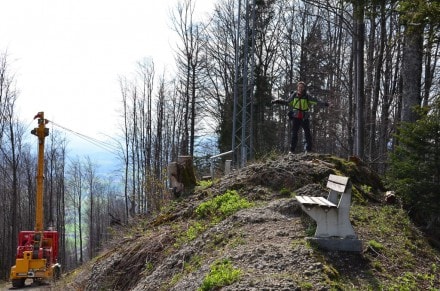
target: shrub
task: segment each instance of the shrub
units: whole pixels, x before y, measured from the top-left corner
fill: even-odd
[[[388,185],[401,197],[406,209],[410,209],[412,217],[420,223],[427,225],[435,225],[435,221],[439,219],[440,207],[440,192],[438,191],[440,184],[440,98],[429,110],[424,112],[420,111],[421,118],[416,122],[412,123],[403,123],[396,137],[399,142],[394,151],[390,156],[391,163],[387,176]]]

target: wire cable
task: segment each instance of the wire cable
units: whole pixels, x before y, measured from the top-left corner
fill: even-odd
[[[50,120],[47,120],[55,126],[60,128],[71,133],[88,142],[104,150],[116,155],[118,153],[118,149],[117,147],[113,145],[91,137],[75,131],[65,127]]]

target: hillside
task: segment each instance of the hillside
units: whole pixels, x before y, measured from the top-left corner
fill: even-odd
[[[148,219],[139,219],[128,226],[114,230],[114,240],[99,256],[75,271],[65,275],[62,282],[57,282],[56,288],[67,290],[199,290],[213,290],[217,287],[224,285],[220,290],[328,290],[332,289],[391,290],[398,288],[436,290],[440,287],[439,269],[440,263],[440,252],[431,247],[421,233],[411,223],[399,204],[387,205],[383,202],[384,188],[378,176],[360,163],[352,162],[326,155],[305,154],[269,157],[230,174],[212,184],[202,183],[191,196],[172,202],[157,215]],[[315,224],[301,209],[295,200],[294,195],[326,195],[325,182],[331,173],[349,176],[353,183],[353,205],[351,211],[351,220],[357,234],[364,244],[364,250],[361,254],[322,251],[309,245],[305,238],[313,234]]]

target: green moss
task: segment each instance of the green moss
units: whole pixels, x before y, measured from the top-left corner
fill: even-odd
[[[350,177],[353,185],[363,185],[358,189],[353,186],[352,192],[353,196],[353,200],[357,201],[363,204],[366,202],[366,193],[369,196],[374,196],[377,200],[382,193],[379,191],[384,190],[383,183],[378,175],[374,172],[369,169],[366,164],[359,160],[353,159],[355,161],[342,159],[334,156],[324,156],[323,159],[328,162],[334,164],[335,168],[333,170],[334,174],[339,175]]]
[[[313,288],[313,284],[309,282],[300,282],[299,285],[301,290],[312,290]]]
[[[188,228],[184,231],[177,229],[175,231],[179,233],[177,236],[176,242],[174,243],[174,247],[179,247],[184,244],[194,240],[203,232],[207,229],[207,225],[201,222],[197,221],[193,222],[191,222]],[[178,228],[177,227],[177,226],[173,226],[173,228]]]
[[[197,271],[201,267],[202,263],[202,257],[198,255],[194,255],[190,260],[189,262],[185,262],[184,265],[184,271],[186,274]]]
[[[239,280],[242,273],[242,271],[238,269],[233,267],[231,262],[226,259],[218,260],[213,263],[210,268],[210,272],[208,274],[203,280],[201,287],[197,290],[202,291],[215,290],[221,287],[229,285]]]
[[[346,176],[354,172],[356,168],[356,164],[354,162],[333,156],[328,156],[324,158],[326,161],[334,164],[336,169],[335,172],[336,175],[341,175]]]
[[[168,290],[168,289],[178,283],[183,276],[183,274],[182,273],[178,273],[174,275],[168,284],[164,284],[164,286],[160,289],[163,290]]]
[[[285,197],[290,197],[292,195],[290,190],[286,188],[283,187],[280,191],[280,196]]]
[[[244,198],[241,198],[239,194],[234,190],[229,190],[225,194],[217,196],[210,200],[202,203],[196,208],[195,212],[199,218],[210,218],[214,220],[220,220],[224,219],[229,216],[241,209],[249,208],[255,205]]]
[[[202,190],[205,189],[210,188],[213,184],[213,180],[202,180],[197,182],[197,186],[199,186]]]
[[[369,248],[370,247],[377,252],[381,253],[380,252],[384,249],[384,246],[380,243],[374,240],[370,240],[368,243]]]
[[[388,290],[411,290],[415,286],[430,286],[435,283],[430,274],[435,274],[436,270],[430,272],[422,273],[413,272],[418,260],[422,257],[432,257],[437,255],[431,250],[426,248],[426,243],[423,236],[413,226],[406,212],[402,209],[391,206],[363,206],[357,205],[350,208],[354,223],[359,230],[364,231],[368,231],[368,237],[373,238],[366,243],[369,250],[364,253],[365,258],[370,261],[371,270],[375,272],[375,276],[386,278],[386,282],[381,283]],[[401,270],[404,275],[399,277],[392,276],[388,276],[388,268],[390,261]]]
[[[228,243],[228,244],[231,248],[235,248],[241,245],[245,245],[246,243],[245,235],[241,232],[240,232],[238,233],[237,233],[232,237],[230,239]]]
[[[382,264],[379,260],[375,260],[371,262],[371,264],[372,268],[380,272],[382,272],[384,269]]]
[[[142,271],[143,275],[148,274],[152,271],[154,270],[154,264],[151,262],[147,260],[145,264],[144,270],[143,273]]]
[[[172,278],[168,282],[163,284],[158,290],[169,290],[178,283],[181,279],[186,277],[189,273],[191,273],[195,272],[200,269],[201,266],[204,258],[200,255],[194,255],[183,262],[183,267],[181,268],[181,272],[174,274]]]
[[[200,223],[199,222],[195,222],[194,225],[191,225],[186,232],[186,236],[188,239],[190,241],[194,240],[200,233],[204,231],[206,227]]]

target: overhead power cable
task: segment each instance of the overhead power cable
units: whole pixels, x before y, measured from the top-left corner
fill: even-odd
[[[49,122],[53,124],[53,125],[71,133],[88,142],[100,148],[113,154],[117,154],[118,150],[118,148],[117,147],[113,145],[91,137],[75,131],[65,127],[52,121]]]

